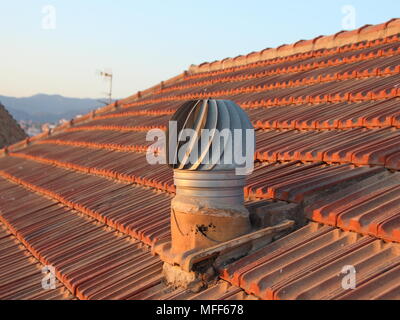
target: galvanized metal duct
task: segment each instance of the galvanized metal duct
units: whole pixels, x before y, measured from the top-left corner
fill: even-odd
[[[169,164],[172,168],[182,170],[198,170],[202,171],[217,170],[228,170],[243,167],[248,163],[239,163],[234,157],[240,155],[236,152],[241,152],[241,156],[253,156],[255,146],[254,129],[246,113],[234,102],[227,100],[206,99],[202,100],[189,101],[182,105],[172,117],[170,121],[175,121],[177,134],[173,134],[168,129],[167,140],[167,155],[169,160]],[[195,137],[191,137],[189,141],[183,140],[185,133],[185,129],[190,129],[195,133]],[[203,135],[207,130],[211,134]],[[246,138],[246,133],[250,134]]]

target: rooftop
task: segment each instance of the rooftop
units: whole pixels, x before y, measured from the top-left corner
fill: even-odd
[[[386,23],[270,49],[235,58],[192,66],[184,73],[144,91],[78,118],[41,135],[20,142],[0,151],[0,298],[7,299],[353,299],[399,299],[400,257],[400,172],[400,107],[400,18]],[[255,169],[245,188],[246,203],[255,222],[264,219],[277,224],[289,214],[305,218],[295,230],[256,252],[221,268],[219,282],[199,293],[165,287],[161,277],[162,261],[150,251],[154,245],[170,237],[170,201],[175,191],[171,169],[165,165],[149,165],[146,160],[146,131],[151,128],[166,128],[169,118],[185,100],[211,97],[234,101],[247,111],[256,129],[257,143]],[[41,267],[54,266],[57,278],[57,289],[46,291],[41,288]],[[342,268],[351,265],[357,270],[357,288],[347,291],[341,287]]]

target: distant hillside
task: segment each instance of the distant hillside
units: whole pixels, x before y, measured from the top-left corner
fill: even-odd
[[[26,133],[24,131],[10,115],[0,102],[0,148],[12,144],[21,140],[27,137]]]
[[[70,119],[79,114],[84,114],[92,110],[104,105],[96,99],[90,99],[88,98],[84,99],[64,97],[60,95],[54,95],[38,94],[33,96],[20,98],[10,97],[0,95],[0,102],[6,107],[16,120],[31,120],[37,122],[56,122],[63,118]]]

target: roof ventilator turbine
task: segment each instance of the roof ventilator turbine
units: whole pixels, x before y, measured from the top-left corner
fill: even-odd
[[[291,227],[294,224],[290,221],[280,225],[259,230],[254,230],[251,225],[248,211],[244,205],[244,188],[247,175],[252,172],[254,161],[255,140],[254,129],[246,113],[236,103],[226,100],[205,99],[185,102],[171,118],[168,129],[165,155],[169,165],[174,171],[174,183],[176,187],[176,194],[171,203],[171,239],[162,243],[158,243],[152,250],[165,262],[163,272],[168,283],[197,291],[207,286],[216,276],[218,267],[229,261],[239,258],[263,246],[271,241],[273,236]]]

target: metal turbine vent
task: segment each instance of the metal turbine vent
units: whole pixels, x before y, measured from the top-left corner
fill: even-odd
[[[235,162],[225,162],[226,156],[233,155],[233,146],[235,146],[235,139],[242,139],[241,145],[242,157],[246,153],[249,148],[246,144],[246,135],[245,133],[247,129],[254,130],[254,129],[246,113],[234,102],[227,100],[204,99],[206,100],[200,100],[188,101],[181,106],[172,117],[170,121],[176,121],[177,125],[177,136],[171,142],[171,136],[169,130],[167,136],[167,156],[169,156],[169,164],[172,168],[180,170],[212,171],[230,170],[239,167]],[[192,138],[187,141],[182,139],[183,129],[193,129],[196,133],[196,138]],[[207,138],[202,140],[202,129],[208,129],[211,134]],[[224,131],[230,130],[230,137],[227,139],[218,134]],[[242,129],[240,136],[234,134],[234,129]],[[179,157],[179,151],[184,146],[183,156]],[[251,142],[253,146],[250,150],[254,149],[255,142],[253,137]],[[196,161],[193,161],[193,152],[196,151],[194,156]]]

